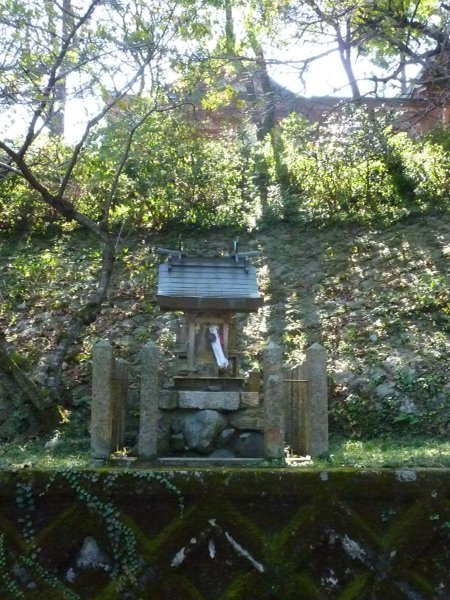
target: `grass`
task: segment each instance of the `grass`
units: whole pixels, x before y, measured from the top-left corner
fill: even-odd
[[[337,438],[332,438],[330,442],[330,452],[328,457],[302,463],[305,467],[333,469],[342,467],[363,469],[372,468],[450,468],[450,440],[445,438],[415,437],[405,437],[395,439],[383,438],[368,440],[356,440]],[[69,468],[80,469],[89,467],[89,439],[73,439],[59,435],[59,431],[45,440],[30,440],[22,443],[14,442],[0,444],[0,451],[2,458],[0,470],[16,470],[30,468],[42,470]]]
[[[46,470],[68,468],[87,468],[89,464],[89,442],[86,440],[74,440],[66,439],[60,440],[58,435],[54,434],[50,439],[44,440],[29,440],[22,443],[14,442],[4,443],[0,444],[1,461],[0,470],[16,470],[29,468]]]
[[[329,457],[325,459],[314,460],[314,466],[331,467],[380,468],[420,467],[425,468],[450,468],[450,440],[446,438],[414,437],[394,438],[396,439],[383,438],[368,440],[331,439]]]

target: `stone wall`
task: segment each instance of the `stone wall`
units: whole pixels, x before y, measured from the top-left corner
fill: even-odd
[[[379,98],[361,97],[361,104],[368,109],[395,115],[394,123],[397,129],[406,131],[413,135],[420,135],[428,132],[438,127],[447,127],[449,122],[449,114],[448,101],[437,93],[435,96]],[[303,97],[288,93],[281,93],[276,96],[274,110],[274,119],[277,124],[294,112],[312,122],[324,123],[331,116],[355,103],[351,97],[322,96],[318,97]],[[204,110],[201,106],[197,108],[196,118],[202,121],[205,135],[218,136],[224,125],[236,127],[242,122],[242,109],[234,105],[230,105],[213,111]]]
[[[146,598],[172,600],[248,600],[349,599],[360,600],[445,599],[450,597],[450,471],[427,470],[371,471],[352,470],[334,471],[272,469],[110,470],[35,472],[24,469],[18,472],[3,472],[0,476],[0,599],[7,600],[17,598],[35,599],[134,600]]]
[[[213,458],[264,457],[264,411],[261,392],[237,391],[210,391],[176,390],[161,390],[159,397],[159,407],[160,411],[158,436],[159,442],[158,455],[179,455],[196,453]]]

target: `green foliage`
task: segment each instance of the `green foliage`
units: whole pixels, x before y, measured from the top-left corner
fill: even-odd
[[[113,220],[118,222],[125,221],[127,226],[160,229],[174,224],[201,227],[245,224],[251,208],[253,190],[251,177],[252,169],[251,159],[246,149],[246,138],[239,132],[224,132],[220,139],[204,137],[199,127],[190,122],[189,115],[184,112],[164,115],[156,114],[149,118],[135,137],[130,154],[121,177],[120,189],[114,200]],[[108,172],[114,173],[120,156],[120,128],[105,130],[100,137],[95,160],[95,171],[106,178]],[[92,191],[98,200],[100,195],[98,189]]]
[[[18,244],[10,245],[5,235],[5,242],[0,253],[0,283],[3,301],[0,307],[0,317],[7,310],[19,304],[32,308],[36,311],[59,311],[64,308],[68,308],[74,297],[80,301],[88,296],[91,291],[98,265],[100,250],[98,242],[91,238],[79,239],[73,247],[69,237],[28,239]],[[87,260],[89,266],[85,265],[82,278],[80,280],[78,266],[81,260]]]
[[[350,220],[362,222],[378,219],[389,222],[411,213],[431,208],[444,209],[450,200],[450,160],[445,148],[448,140],[442,132],[437,142],[427,138],[413,140],[403,133],[395,133],[388,113],[375,113],[363,107],[347,106],[320,125],[312,124],[293,114],[282,122],[279,136],[269,136],[257,150],[260,171],[266,179],[268,188],[266,201],[262,208],[264,221],[268,223],[278,220],[303,222],[314,221],[324,222]]]
[[[25,600],[26,596],[19,588],[15,580],[11,575],[10,570],[10,566],[8,562],[5,548],[4,533],[0,534],[0,578],[3,583],[5,590],[10,594],[12,598],[16,598]]]
[[[427,21],[432,14],[435,28],[443,27],[446,14],[434,1],[362,3],[345,2],[340,9],[327,0],[316,3],[224,2],[178,2],[176,11],[168,3],[131,3],[124,18],[117,3],[94,3],[85,14],[82,4],[69,13],[53,3],[7,0],[0,10],[0,41],[5,67],[0,75],[2,103],[8,118],[19,118],[31,128],[19,140],[3,139],[7,155],[18,151],[25,163],[15,160],[13,169],[21,171],[35,191],[31,191],[14,172],[0,179],[0,228],[12,231],[46,229],[49,224],[64,225],[62,216],[48,207],[49,194],[63,194],[65,203],[52,202],[71,221],[70,204],[83,215],[83,224],[101,221],[118,229],[140,227],[161,229],[176,225],[199,227],[255,224],[261,216],[264,224],[279,220],[296,222],[342,220],[395,219],[414,210],[448,202],[449,165],[446,151],[436,138],[415,142],[393,132],[388,118],[355,107],[340,111],[318,128],[290,116],[280,130],[254,148],[254,136],[229,130],[219,121],[224,115],[212,114],[212,124],[203,112],[200,124],[185,101],[191,99],[211,112],[225,106],[245,107],[256,72],[265,65],[260,44],[263,37],[282,45],[284,17],[299,38],[334,36],[346,26],[353,39],[346,49],[349,54],[352,47],[386,65],[397,65],[399,52],[419,33],[428,37]],[[74,100],[86,111],[87,133],[75,147],[63,140],[63,116],[72,110]],[[253,120],[261,125],[262,111],[253,98]],[[241,57],[252,51],[258,60],[253,66]],[[168,82],[175,72],[179,77],[176,82]],[[269,103],[259,94],[259,103]]]
[[[330,418],[333,430],[345,433],[348,437],[366,439],[410,434],[429,435],[446,435],[450,428],[450,391],[444,387],[447,381],[447,373],[436,371],[417,376],[408,370],[398,370],[391,393],[385,397],[376,397],[375,388],[379,381],[375,380],[362,394],[350,393],[344,398],[334,400],[330,412]]]
[[[187,109],[149,115],[141,125],[137,126],[152,100],[136,99],[110,115],[108,124],[94,136],[76,164],[66,196],[76,209],[96,221],[102,218],[106,206],[110,206],[110,222],[116,229],[162,229],[175,226],[207,227],[216,226],[253,226],[258,223],[271,224],[277,221],[300,223],[311,222],[355,221],[366,222],[377,219],[389,222],[411,213],[447,208],[450,196],[450,136],[443,130],[419,139],[411,139],[404,133],[394,133],[389,116],[349,106],[321,125],[311,124],[293,114],[282,122],[279,131],[272,132],[263,142],[255,144],[253,131],[245,128],[224,130],[212,136],[208,133],[209,122],[195,123]],[[40,202],[35,192],[30,191],[16,175],[0,180],[0,227],[9,231],[44,230],[51,224],[67,228],[57,213]],[[37,176],[50,190],[57,184],[71,149],[49,137],[31,150]]]
[[[14,470],[33,467],[40,469],[84,468],[88,467],[89,462],[88,451],[88,437],[83,440],[66,438],[65,434],[60,435],[60,431],[55,431],[49,439],[31,440],[19,443],[18,442],[8,443],[3,442],[1,446],[3,459],[2,464],[2,469],[10,469]],[[55,447],[51,447],[52,441],[55,442]]]
[[[399,402],[392,398],[387,398],[375,400],[371,397],[362,397],[356,394],[350,394],[342,400],[336,400],[330,412],[330,418],[332,423],[332,427],[339,431],[344,432],[352,438],[362,438],[375,437],[390,434],[395,430],[395,418],[399,412]]]
[[[59,231],[69,229],[69,226],[58,212],[42,201],[38,192],[30,187],[22,178],[15,174],[11,174],[0,178],[0,230],[17,233],[44,233],[54,230]],[[66,167],[66,162],[72,150],[71,146],[57,139],[42,134],[39,139],[28,151],[27,155],[33,167],[33,175],[52,193],[56,193]],[[66,193],[66,199],[79,209],[83,207],[81,200],[82,190],[79,180],[73,179],[70,184]],[[95,213],[88,211],[90,215]]]
[[[426,136],[422,139],[411,139],[404,133],[396,135],[392,140],[391,144],[397,153],[401,154],[403,161],[405,174],[414,184],[414,192],[419,200],[423,205],[444,208],[448,205],[450,194],[450,156],[448,149],[450,142],[449,132],[439,131],[432,135]]]
[[[160,229],[175,225],[201,227],[247,225],[254,221],[256,190],[254,182],[254,163],[250,150],[250,139],[245,130],[223,132],[219,138],[205,136],[201,126],[193,122],[188,112],[158,113],[149,116],[130,141],[130,130],[143,114],[138,102],[136,107],[127,107],[110,117],[111,121],[96,137],[78,161],[65,196],[77,210],[95,221],[101,220],[106,206],[111,205],[110,220],[112,227],[131,229]],[[57,213],[48,207],[16,177],[8,177],[0,181],[1,228],[11,231],[46,230],[51,223],[63,228],[63,221]],[[41,182],[51,188],[53,180],[58,180],[58,164],[64,165],[65,151],[50,138],[35,156],[42,168],[36,170]],[[128,144],[130,149],[125,157],[124,149]]]
[[[327,459],[319,459],[314,461],[314,466],[370,468],[429,467],[450,467],[450,444],[445,437],[441,438],[412,435],[397,435],[390,437],[362,440],[346,439],[335,437],[330,441],[330,453]],[[382,513],[381,517],[383,521],[391,515]]]
[[[12,175],[0,181],[0,230],[4,230],[17,233],[29,230],[30,226],[37,227],[40,221],[50,212],[40,205],[38,195],[30,190],[17,175]]]

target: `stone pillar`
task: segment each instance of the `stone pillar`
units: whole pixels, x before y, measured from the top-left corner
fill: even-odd
[[[313,457],[328,453],[329,448],[328,431],[328,397],[327,374],[327,361],[325,349],[320,344],[316,343],[306,350],[306,364],[308,384],[308,397],[306,413],[306,437],[307,453]]]
[[[283,408],[283,386],[282,363],[282,349],[271,340],[263,353],[264,408],[264,449],[265,457],[274,459],[283,458],[284,454]]]
[[[90,456],[93,461],[102,461],[108,458],[111,451],[112,423],[113,385],[114,358],[111,344],[105,340],[101,340],[95,344],[93,351],[92,397],[91,410],[91,441]]]
[[[142,349],[141,354],[141,386],[140,409],[140,424],[138,446],[138,451],[139,457],[146,458],[152,458],[156,456],[157,452],[157,439],[159,412],[159,388],[158,381],[159,359],[159,347],[150,340]]]
[[[126,360],[120,358],[115,360],[114,370],[113,387],[112,425],[112,441],[111,446],[113,451],[120,450],[124,448],[124,442],[126,423],[126,409],[128,397],[128,364]]]

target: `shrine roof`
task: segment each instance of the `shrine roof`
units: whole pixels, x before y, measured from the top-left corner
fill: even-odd
[[[221,257],[199,257],[185,256],[181,255],[170,255],[168,262],[159,265],[159,271],[157,301],[160,307],[166,310],[215,310],[241,312],[252,312],[257,310],[263,303],[257,284],[256,268],[248,264],[248,259],[244,257],[229,256]]]

